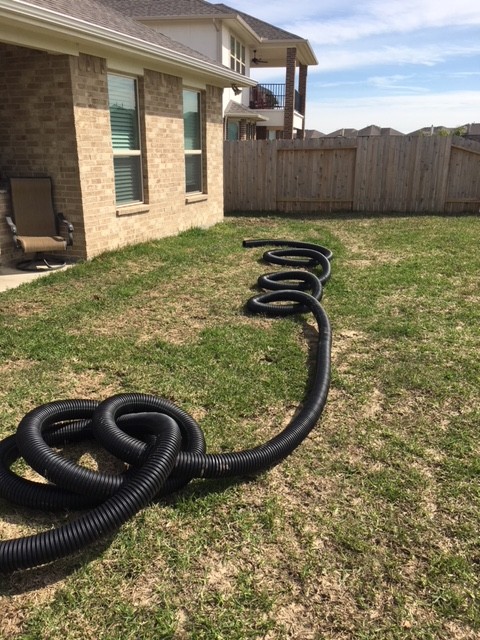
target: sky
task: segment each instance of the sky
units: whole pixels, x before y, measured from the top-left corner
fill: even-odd
[[[328,133],[341,128],[360,129],[372,124],[409,133],[423,127],[437,126],[456,127],[471,122],[480,122],[480,0],[309,0],[235,0],[229,5],[308,40],[320,64],[308,67],[306,128]],[[254,69],[250,75],[261,82],[285,82],[284,70],[268,69]]]

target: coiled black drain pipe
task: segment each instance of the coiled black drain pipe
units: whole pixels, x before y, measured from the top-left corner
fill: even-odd
[[[202,430],[193,418],[168,400],[154,396],[134,393],[116,395],[100,403],[90,400],[69,400],[52,402],[32,410],[21,420],[16,433],[0,442],[0,496],[18,505],[46,510],[91,509],[78,518],[55,529],[29,536],[0,542],[0,572],[8,572],[35,567],[66,556],[114,531],[155,498],[178,489],[194,478],[223,478],[261,472],[282,461],[303,441],[318,421],[326,401],[330,378],[331,329],[328,318],[320,303],[323,287],[330,277],[331,251],[319,245],[292,241],[267,239],[244,241],[243,247],[277,246],[288,248],[264,252],[264,260],[276,264],[321,269],[320,277],[300,269],[261,276],[258,286],[271,291],[252,297],[246,305],[250,312],[276,316],[313,312],[318,328],[318,342],[313,380],[305,401],[299,412],[281,432],[265,443],[248,450],[218,454],[207,454]],[[129,465],[128,472],[117,474],[94,472],[60,456],[51,447],[85,440],[94,437],[111,453]],[[37,483],[18,476],[10,468],[20,456],[52,484]]]

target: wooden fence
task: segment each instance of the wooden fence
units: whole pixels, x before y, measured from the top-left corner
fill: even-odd
[[[444,212],[449,213],[478,212],[480,208],[480,143],[453,136],[372,136],[348,139],[340,138],[323,138],[311,140],[245,141],[228,141],[224,143],[224,177],[225,211],[274,211],[302,213],[351,211],[360,212]]]

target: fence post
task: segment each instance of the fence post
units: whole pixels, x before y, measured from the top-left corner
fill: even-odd
[[[444,137],[445,143],[445,147],[442,156],[442,164],[438,167],[439,181],[439,187],[435,205],[438,212],[445,212],[447,207],[448,187],[450,167],[452,140],[452,136]]]

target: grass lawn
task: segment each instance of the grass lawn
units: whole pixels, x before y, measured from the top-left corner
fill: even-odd
[[[135,391],[165,396],[192,414],[204,428],[209,452],[237,450],[262,442],[282,428],[295,411],[308,388],[313,322],[307,315],[290,319],[271,319],[245,314],[243,307],[260,274],[276,269],[261,262],[262,249],[242,249],[242,238],[273,237],[325,244],[334,251],[332,278],[322,301],[333,325],[332,382],[324,417],[308,439],[282,464],[259,477],[225,481],[196,481],[174,496],[147,508],[111,537],[74,556],[45,567],[0,578],[0,638],[32,640],[243,639],[455,640],[480,638],[480,446],[479,413],[480,281],[480,217],[378,217],[328,218],[317,221],[238,216],[207,231],[193,230],[175,237],[109,254],[0,295],[0,369],[1,375],[0,436],[11,435],[25,412],[42,403],[67,398],[103,399],[114,393]],[[47,529],[66,521],[68,514],[42,514],[0,502],[0,538],[5,539]],[[113,468],[117,464],[93,446],[65,451],[89,467]]]

